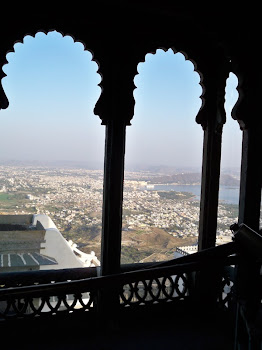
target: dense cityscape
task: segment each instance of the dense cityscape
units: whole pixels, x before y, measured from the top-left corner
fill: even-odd
[[[61,168],[38,166],[6,165],[0,167],[0,214],[33,214],[40,213],[49,215],[65,238],[71,239],[84,251],[94,250],[99,258],[100,252],[102,212],[103,170],[90,170],[65,167]],[[123,262],[132,262],[145,261],[150,257],[155,260],[172,258],[176,247],[187,245],[197,244],[199,212],[199,201],[193,194],[188,192],[160,191],[154,190],[152,185],[145,181],[150,177],[152,178],[157,175],[146,172],[129,172],[125,171],[123,214],[122,255]],[[225,242],[231,239],[230,225],[237,221],[237,205],[220,203],[218,214],[218,227],[217,232],[218,242]]]

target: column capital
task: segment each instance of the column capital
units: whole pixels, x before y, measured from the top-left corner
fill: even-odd
[[[134,89],[135,89],[134,78],[137,73],[137,65],[135,64],[131,65],[130,62],[117,62],[112,59],[99,61],[100,65],[99,69],[102,79],[99,85],[102,91],[100,97],[97,102],[94,109],[94,114],[99,116],[102,121],[102,125],[107,125],[109,121],[116,120],[124,120],[126,125],[130,125],[130,122],[134,114],[135,101],[133,93]]]
[[[236,58],[232,58],[232,72],[236,75],[238,79],[238,83],[237,90],[239,94],[239,97],[235,105],[232,110],[231,114],[233,119],[237,120],[242,130],[247,130],[251,126],[255,127],[262,124],[262,118],[258,118],[257,114],[260,109],[262,88],[261,87],[261,74],[260,72],[258,58],[248,52],[248,55],[243,53]]]
[[[225,102],[225,95],[226,81],[229,75],[228,65],[224,61],[224,66],[213,67],[212,69],[209,65],[208,69],[201,70],[203,77],[202,83],[203,91],[201,98],[203,102],[201,107],[196,117],[196,122],[201,125],[204,130],[206,129],[207,125],[213,125],[213,126],[219,134],[222,132],[222,128],[226,121]]]

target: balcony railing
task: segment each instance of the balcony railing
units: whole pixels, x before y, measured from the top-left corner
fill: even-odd
[[[215,292],[216,303],[222,307],[229,307],[231,302],[233,281],[232,276],[228,272],[228,267],[237,264],[235,255],[236,247],[234,242],[214,248],[177,259],[162,263],[123,265],[121,273],[107,276],[98,276],[97,268],[85,268],[28,272],[16,273],[4,273],[0,275],[0,317],[2,321],[10,319],[54,316],[60,314],[71,313],[75,314],[88,311],[94,313],[101,309],[101,290],[104,296],[113,292],[117,297],[117,304],[120,309],[142,307],[147,305],[153,308],[155,304],[172,303],[178,303],[182,301],[193,301],[198,294],[204,301],[204,295],[208,297]],[[217,282],[215,291],[213,287],[214,278]],[[220,271],[219,276],[216,272],[212,277],[212,271]]]

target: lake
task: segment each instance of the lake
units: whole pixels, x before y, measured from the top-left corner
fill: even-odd
[[[187,192],[192,193],[198,200],[200,199],[201,187],[200,185],[154,185],[154,188],[147,188],[147,190],[164,191],[168,191]],[[222,201],[228,204],[238,204],[239,198],[239,187],[231,186],[220,186],[219,193],[219,201]]]

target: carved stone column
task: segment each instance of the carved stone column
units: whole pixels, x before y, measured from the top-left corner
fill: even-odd
[[[226,80],[229,74],[227,64],[223,58],[219,61],[219,57],[214,61],[210,61],[206,63],[206,68],[200,69],[203,74],[203,84],[205,93],[203,94],[204,103],[203,107],[197,116],[196,121],[202,125],[204,131],[203,154],[202,172],[201,193],[199,231],[199,250],[215,247],[216,237],[219,188],[220,170],[221,151],[222,131],[226,118],[224,106],[225,98],[225,92]]]
[[[102,124],[106,125],[104,172],[103,199],[102,227],[101,248],[101,275],[107,275],[120,273],[121,255],[122,223],[122,213],[124,173],[126,125],[130,124],[130,120],[133,116],[134,106],[133,90],[134,86],[133,79],[136,71],[131,69],[127,61],[123,62],[117,62],[108,55],[99,60],[100,68],[103,79],[101,83],[102,91],[100,98],[97,103],[94,111],[102,120]],[[99,292],[97,302],[98,310],[100,314],[99,321],[102,327],[110,328],[115,326],[119,321],[118,317],[119,301],[119,286],[109,286]]]
[[[261,74],[257,69],[259,66],[259,56],[253,55],[247,50],[242,50],[242,42],[239,50],[232,64],[234,73],[237,75],[239,83],[237,89],[239,93],[239,98],[237,103],[232,111],[232,117],[238,121],[243,132],[240,186],[239,210],[238,225],[243,223],[255,231],[259,233],[260,209],[261,203],[262,159],[262,139],[261,96],[262,91],[261,86]],[[249,344],[252,344],[256,338],[252,336],[256,334],[256,323],[261,303],[261,275],[260,271],[261,265],[257,259],[256,254],[251,253],[242,245],[240,255],[240,261],[236,269],[236,278],[235,287],[237,299],[237,311],[236,321],[238,332],[236,337],[237,345],[241,343],[246,336],[245,330],[239,330],[239,325],[245,321],[247,325],[252,324],[253,329],[252,335],[249,339]],[[256,45],[251,45],[249,41],[250,48]]]
[[[262,141],[261,137],[262,131],[262,118],[258,114],[261,108],[261,83],[259,75],[257,71],[257,63],[252,55],[248,55],[243,57],[243,53],[239,54],[238,64],[234,66],[236,75],[238,76],[239,82],[237,89],[239,93],[239,98],[237,103],[232,112],[233,119],[237,119],[243,132],[240,191],[239,208],[239,224],[244,223],[257,232],[259,231],[259,226],[261,198],[262,164],[261,165],[262,153]]]
[[[99,62],[103,79],[101,83],[102,89],[102,93],[95,107],[95,114],[99,115],[102,120],[102,124],[106,125],[105,155],[104,170],[103,207],[101,253],[101,275],[120,273],[121,248],[122,226],[122,211],[123,193],[124,171],[125,146],[126,126],[130,124],[130,120],[133,116],[134,110],[134,100],[133,93],[134,85],[133,81],[136,71],[136,64],[133,70],[128,61],[122,62],[116,62],[108,56],[108,60]]]

